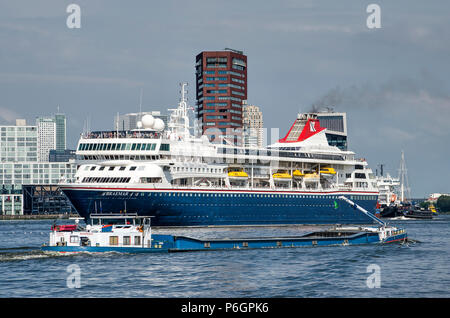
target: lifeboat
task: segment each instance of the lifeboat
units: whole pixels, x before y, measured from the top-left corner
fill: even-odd
[[[335,175],[336,173],[335,169],[330,167],[324,167],[320,169],[320,173],[322,174],[331,175]]]
[[[319,180],[319,176],[318,174],[314,172],[315,173],[308,173],[304,175],[304,181],[306,182],[310,181],[308,182],[315,182]]]
[[[228,172],[228,174],[229,178],[242,179],[246,179],[248,178],[248,174],[242,169],[234,169]]]
[[[286,181],[291,179],[292,177],[289,173],[285,172],[277,172],[272,175],[273,177],[273,179],[280,180],[284,180],[282,181],[286,180]]]
[[[293,177],[303,177],[306,175],[303,173],[299,170],[295,170],[293,173]]]

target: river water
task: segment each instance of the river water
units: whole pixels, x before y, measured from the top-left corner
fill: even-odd
[[[188,297],[252,297],[412,297],[450,297],[450,215],[441,215],[432,220],[389,220],[390,224],[405,228],[410,238],[420,242],[379,246],[353,246],[226,251],[215,251],[163,254],[123,254],[117,253],[50,256],[40,252],[40,245],[47,241],[52,220],[0,221],[0,297],[163,297],[167,298]],[[317,226],[288,226],[284,227],[258,227],[244,228],[240,227],[155,229],[154,233],[185,235],[198,238],[213,237],[248,237],[253,236],[296,235],[321,228]],[[59,221],[63,224],[69,221]]]

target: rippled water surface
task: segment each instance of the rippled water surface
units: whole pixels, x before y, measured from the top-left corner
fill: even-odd
[[[116,253],[49,256],[40,251],[41,244],[48,241],[48,235],[52,221],[0,221],[0,297],[450,297],[450,215],[441,215],[433,220],[390,220],[391,224],[405,228],[410,237],[421,242],[404,245],[325,247],[289,249],[219,251],[164,254],[120,254]],[[288,235],[299,234],[321,228],[312,226],[290,226],[286,227],[218,228],[155,229],[154,233],[168,233],[202,238],[209,237],[238,237]],[[380,288],[369,288],[366,282],[374,272],[366,270],[372,264],[378,265],[380,270]],[[70,265],[76,265],[80,270],[80,288],[69,288],[67,282],[71,282]]]

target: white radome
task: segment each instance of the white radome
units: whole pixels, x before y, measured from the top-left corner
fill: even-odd
[[[156,131],[160,131],[164,130],[165,126],[164,121],[162,119],[158,118],[156,118],[154,122],[153,129],[158,130]]]
[[[153,127],[155,123],[155,118],[151,115],[147,114],[143,116],[141,120],[142,124],[145,129],[153,128]]]

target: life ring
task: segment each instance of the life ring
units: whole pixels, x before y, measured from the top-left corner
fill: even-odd
[[[392,193],[390,201],[393,202],[395,202],[396,198],[396,196],[397,195],[393,194]]]

